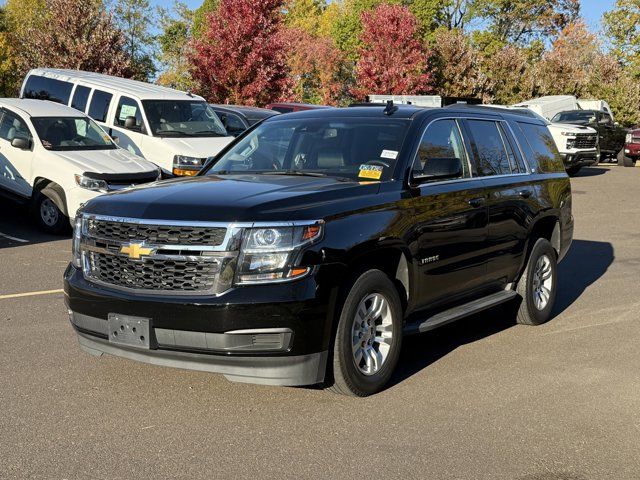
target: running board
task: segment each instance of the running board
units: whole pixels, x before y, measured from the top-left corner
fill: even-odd
[[[476,300],[460,305],[436,314],[426,319],[420,319],[405,325],[404,334],[414,334],[426,332],[452,322],[474,314],[514,299],[518,294],[512,290],[504,290]]]

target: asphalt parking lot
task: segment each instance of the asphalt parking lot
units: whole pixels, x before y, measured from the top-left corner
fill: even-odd
[[[94,358],[80,352],[63,303],[61,275],[70,257],[70,239],[41,235],[27,219],[25,211],[0,198],[0,479],[276,478],[367,478],[575,480],[640,478],[640,295],[637,286],[640,275],[640,169],[611,166],[587,168],[572,180],[576,229],[573,247],[561,267],[555,319],[540,327],[518,326],[504,309],[496,309],[422,336],[406,339],[399,370],[390,388],[366,400],[341,397],[317,389],[281,388],[229,383],[222,376],[144,365],[112,357]]]

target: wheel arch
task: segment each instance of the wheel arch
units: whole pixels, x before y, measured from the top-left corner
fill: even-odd
[[[58,208],[64,215],[68,217],[67,201],[65,192],[62,186],[55,182],[45,177],[37,177],[34,179],[33,194],[32,198],[34,202],[39,194],[47,196]]]

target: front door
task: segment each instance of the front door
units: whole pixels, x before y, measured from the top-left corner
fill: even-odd
[[[120,147],[127,150],[136,155],[140,156],[144,156],[142,152],[142,145],[146,130],[140,105],[136,100],[125,96],[121,96],[118,101],[113,121],[111,126],[109,132],[112,137],[117,138],[117,142]],[[153,161],[152,158],[147,160]]]
[[[430,159],[455,158],[462,160],[463,170],[462,177],[454,179],[427,181],[413,187],[410,201],[412,205],[414,230],[411,245],[418,275],[418,300],[415,305],[419,308],[433,307],[451,302],[464,296],[471,296],[485,284],[486,266],[485,258],[487,235],[488,213],[482,180],[472,178],[469,158],[458,120],[452,119],[437,119],[425,129],[413,166],[414,172],[429,172]]]
[[[33,157],[33,137],[25,121],[18,115],[6,109],[2,109],[0,113],[0,180],[2,187],[14,193],[24,197],[30,197],[32,190],[30,181]],[[13,146],[12,142],[14,138],[21,138],[26,139],[29,143],[28,148],[18,148]]]

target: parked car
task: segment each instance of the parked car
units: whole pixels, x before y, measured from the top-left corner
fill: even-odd
[[[302,103],[284,102],[274,103],[268,104],[265,108],[269,109],[274,110],[280,113],[288,113],[308,110],[317,109],[325,109],[333,107],[319,105]]]
[[[217,153],[234,138],[229,136],[217,116],[202,97],[152,84],[106,75],[75,70],[47,69],[33,69],[26,75],[21,91],[21,98],[45,99],[68,105],[86,113],[102,126],[122,147],[158,165],[166,176],[195,175],[207,158]]]
[[[272,116],[280,113],[274,110],[248,106],[223,105],[211,104],[210,106],[217,115],[228,133],[235,137],[239,135],[247,129],[256,123]]]
[[[550,318],[558,285],[557,264],[570,248],[573,232],[570,182],[546,125],[535,118],[480,108],[426,109],[392,104],[385,107],[322,109],[269,118],[240,138],[195,178],[172,180],[152,187],[115,193],[90,201],[76,221],[72,261],[64,275],[65,300],[82,349],[94,355],[109,354],[154,364],[224,373],[230,380],[281,385],[326,384],[339,393],[365,396],[379,391],[388,382],[398,362],[403,335],[424,332],[493,306],[513,301],[519,323],[537,326]]]
[[[595,110],[573,110],[561,112],[553,117],[552,122],[584,126],[587,126],[596,130],[599,136],[599,145],[601,153],[601,161],[605,159],[616,159],[618,155],[624,147],[627,130],[614,122],[611,115],[607,112]]]
[[[70,107],[46,101],[11,99],[0,99],[0,193],[22,203],[29,203],[39,226],[46,232],[58,233],[67,228],[82,204],[103,193],[157,180],[160,174],[156,166],[140,157],[118,147],[106,133],[89,117]]]
[[[618,154],[617,159],[619,166],[631,167],[635,166],[636,161],[640,158],[640,129],[633,129],[626,135],[624,149]]]

